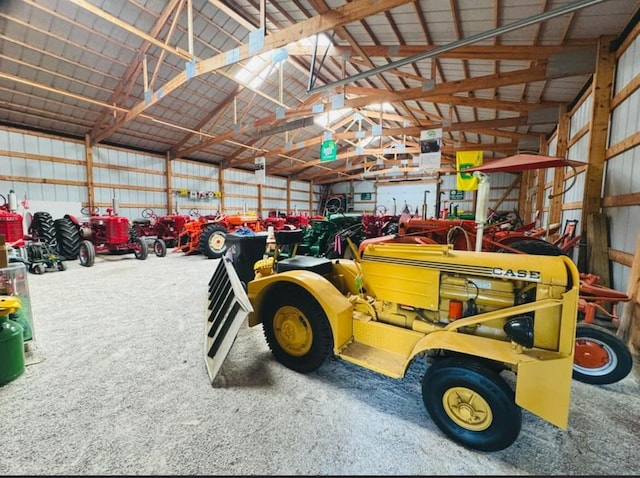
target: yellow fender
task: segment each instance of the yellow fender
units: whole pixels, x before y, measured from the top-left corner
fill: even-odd
[[[254,312],[248,316],[248,325],[252,327],[262,322],[262,313],[264,300],[269,300],[268,296],[273,285],[285,282],[297,285],[309,293],[319,304],[328,318],[333,333],[335,354],[353,337],[353,317],[352,304],[333,284],[323,277],[312,272],[301,270],[294,270],[258,278],[249,282],[247,291],[249,299],[254,306]]]

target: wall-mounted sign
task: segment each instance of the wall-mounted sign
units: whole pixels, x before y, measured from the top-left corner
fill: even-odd
[[[465,192],[461,190],[453,189],[449,191],[449,199],[453,201],[456,200],[464,200]]]
[[[181,197],[187,197],[192,200],[211,200],[215,198],[220,198],[223,194],[219,191],[203,191],[189,190],[184,188],[173,192]]]
[[[360,196],[360,200],[364,201],[367,200],[371,200],[372,198],[372,193],[368,192],[369,193],[361,193]]]
[[[335,140],[327,140],[322,143],[320,151],[320,158],[321,162],[330,161],[336,160],[337,156],[337,145]]]

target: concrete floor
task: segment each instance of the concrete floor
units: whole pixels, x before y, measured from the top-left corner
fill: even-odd
[[[483,453],[468,450],[447,439],[429,418],[422,404],[420,380],[427,364],[414,361],[405,380],[390,379],[334,358],[308,376],[291,371],[272,359],[260,327],[243,327],[221,370],[223,386],[211,387],[204,364],[204,328],[207,284],[216,261],[170,252],[164,259],[152,255],[144,262],[129,256],[98,256],[93,268],[84,268],[72,261],[67,271],[28,276],[36,335],[33,363],[20,378],[0,388],[0,434],[4,451],[0,454],[0,475],[52,474],[99,474],[210,475],[214,474],[383,475],[476,475],[639,474],[638,444],[640,437],[640,383],[634,374],[615,384],[600,387],[573,381],[569,430],[561,430],[524,411],[521,435],[513,445],[501,452]]]

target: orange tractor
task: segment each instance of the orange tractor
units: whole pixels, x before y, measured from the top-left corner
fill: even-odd
[[[190,210],[189,215],[195,220],[185,223],[177,239],[178,246],[174,251],[180,251],[188,255],[201,253],[211,259],[223,257],[227,249],[226,242],[226,234],[238,231],[244,228],[256,232],[260,232],[265,230],[263,222],[260,218],[254,215],[237,215],[217,214],[200,216],[199,211],[195,208]]]

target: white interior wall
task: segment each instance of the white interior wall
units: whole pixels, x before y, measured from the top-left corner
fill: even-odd
[[[608,159],[606,165],[603,192],[603,197],[616,197],[640,193],[640,146],[634,146]],[[640,205],[623,205],[603,209],[609,218],[610,238],[610,248],[630,254],[638,253],[635,248],[640,232]],[[635,92],[618,104],[612,112],[610,120],[609,147],[617,145],[640,131],[640,89]],[[637,36],[621,55],[617,63],[614,91],[614,97],[640,76],[640,36]],[[631,268],[617,262],[612,262],[611,287],[626,292]]]

